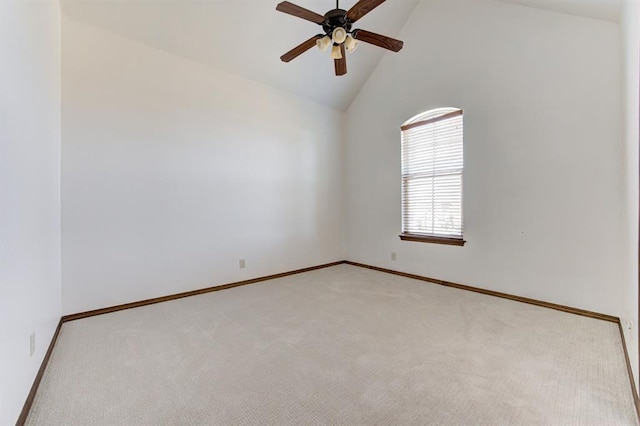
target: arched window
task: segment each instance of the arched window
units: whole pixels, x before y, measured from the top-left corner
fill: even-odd
[[[422,113],[410,119],[401,127],[402,141],[402,230],[400,238],[404,240],[441,243],[464,246],[463,230],[463,110],[455,108],[439,108]]]

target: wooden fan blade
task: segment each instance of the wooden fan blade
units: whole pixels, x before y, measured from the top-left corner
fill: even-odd
[[[384,2],[386,0],[360,0],[347,12],[346,16],[351,22],[355,22],[360,19],[374,9]]]
[[[315,41],[323,37],[320,35],[316,35],[302,43],[280,57],[283,62],[289,62],[308,50],[317,45]]]
[[[403,47],[404,42],[382,35],[363,30],[355,30],[353,33],[353,37],[358,40],[378,46],[392,51],[396,52],[400,51]]]
[[[340,44],[342,57],[341,59],[336,59],[334,60],[335,70],[336,76],[341,76],[347,74],[347,73],[346,50],[344,44]]]
[[[325,17],[302,7],[296,5],[287,1],[283,1],[277,5],[276,10],[284,13],[288,14],[313,22],[317,24],[321,24],[325,21]]]

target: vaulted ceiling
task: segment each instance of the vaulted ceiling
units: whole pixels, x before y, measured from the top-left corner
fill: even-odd
[[[321,31],[316,24],[274,11],[279,0],[61,0],[62,10],[67,18],[79,21],[136,41],[294,94],[342,111],[347,109],[383,56],[396,54],[362,43],[356,52],[348,55],[348,75],[336,78],[328,51],[323,53],[314,48],[289,63],[282,63],[279,58],[282,54]],[[618,21],[621,0],[497,0],[502,2],[605,20]],[[355,27],[391,36],[396,38],[420,0],[389,0],[361,19]],[[296,4],[321,14],[335,7],[335,0],[291,0]],[[340,0],[340,8],[349,9],[357,0]],[[420,42],[419,40],[403,40],[407,43]]]
[[[620,20],[621,0],[498,0],[506,3],[510,3],[568,14],[616,22]]]
[[[283,90],[339,110],[346,110],[384,54],[395,55],[376,47],[362,43],[356,51],[348,56],[348,75],[335,77],[333,61],[327,52],[323,53],[314,48],[289,63],[280,62],[279,56],[321,31],[319,25],[275,11],[278,0],[61,0],[62,10],[66,17],[77,20],[137,41]],[[360,20],[356,27],[396,37],[419,0],[389,0]],[[336,7],[335,0],[292,0],[296,4],[321,14]],[[340,0],[340,8],[349,9],[357,0]]]

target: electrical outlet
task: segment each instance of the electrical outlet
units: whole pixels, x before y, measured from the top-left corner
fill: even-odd
[[[36,335],[34,331],[30,336],[30,356],[31,358],[34,354],[36,349]]]
[[[239,268],[242,269],[246,268],[246,260],[244,259],[240,259],[239,262]]]
[[[397,257],[395,252],[392,252],[391,255],[391,259],[392,261],[396,261]]]

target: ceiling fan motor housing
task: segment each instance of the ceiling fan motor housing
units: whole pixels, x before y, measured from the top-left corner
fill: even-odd
[[[342,9],[335,9],[330,11],[325,14],[325,21],[322,25],[323,29],[327,35],[331,36],[335,28],[339,27],[343,28],[350,33],[352,24],[346,17],[347,11]]]

